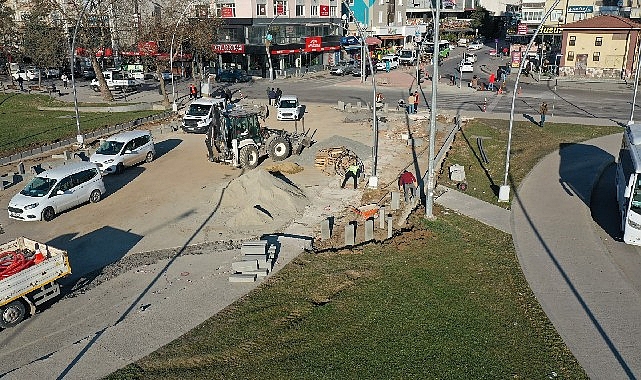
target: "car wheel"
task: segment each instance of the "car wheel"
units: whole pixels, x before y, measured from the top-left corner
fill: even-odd
[[[16,325],[24,319],[25,313],[25,307],[23,303],[18,300],[14,300],[14,301],[4,306],[0,307],[0,328],[8,328],[12,327]]]
[[[291,152],[291,145],[290,141],[286,138],[282,136],[273,136],[268,143],[268,153],[270,158],[274,161],[280,161],[284,160],[290,156]]]
[[[42,213],[42,219],[47,222],[53,220],[55,216],[55,211],[52,207],[48,207],[44,209]]]
[[[124,171],[124,165],[122,163],[118,163],[116,167],[115,174],[122,174]]]
[[[100,190],[96,189],[92,191],[90,195],[89,200],[92,203],[96,203],[100,201],[101,199],[101,194]]]
[[[154,157],[154,153],[150,151],[151,152],[148,152],[146,156],[145,161],[146,162],[148,163],[153,161]]]
[[[247,145],[241,149],[239,154],[240,158],[240,167],[248,169],[253,169],[257,167],[259,159],[258,149],[253,145]]]

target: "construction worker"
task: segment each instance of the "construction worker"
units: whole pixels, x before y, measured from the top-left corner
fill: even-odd
[[[197,99],[197,91],[196,87],[192,82],[189,87],[190,99]]]
[[[340,188],[344,188],[349,178],[353,178],[354,188],[355,190],[357,187],[357,181],[360,174],[360,168],[357,164],[353,164],[348,167],[348,168],[345,174],[343,181]]]

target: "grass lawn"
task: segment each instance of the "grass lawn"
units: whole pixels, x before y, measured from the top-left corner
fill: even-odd
[[[506,152],[509,122],[505,120],[476,119],[464,126],[457,136],[448,155],[442,172],[436,181],[440,184],[455,188],[456,184],[450,181],[448,169],[450,165],[459,164],[465,166],[467,187],[466,194],[506,208],[508,203],[498,203],[498,189],[504,182]],[[514,194],[520,183],[535,164],[546,155],[558,149],[564,143],[575,143],[610,134],[623,132],[622,128],[614,126],[603,127],[599,126],[564,124],[546,123],[543,129],[526,122],[514,122],[508,183],[511,188],[510,193]],[[483,146],[490,162],[486,165],[481,161],[476,137],[483,137]]]
[[[76,136],[77,131],[74,111],[38,111],[38,107],[73,107],[72,103],[62,102],[46,95],[6,94],[0,94],[0,156],[4,156],[30,148]],[[80,119],[81,133],[89,132],[94,130],[158,113],[158,111],[142,111],[118,113],[88,113],[80,110]]]
[[[414,229],[389,241],[352,250],[300,255],[278,273],[270,277],[259,288],[175,341],[133,364],[110,375],[109,379],[306,379],[314,378],[393,379],[509,379],[586,378],[586,375],[549,322],[529,288],[520,269],[510,236],[463,216],[444,213],[437,207],[438,220],[429,222],[417,216],[412,221]]]

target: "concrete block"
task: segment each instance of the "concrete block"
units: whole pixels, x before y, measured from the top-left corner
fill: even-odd
[[[238,272],[243,273],[247,271],[251,271],[259,269],[258,268],[258,260],[250,260],[246,261],[232,262],[232,269],[234,272]]]
[[[264,260],[257,260],[258,265],[258,269],[267,269],[271,270],[273,267],[274,260],[272,259],[266,259]]]
[[[64,150],[63,152],[63,156],[65,160],[71,160],[72,158],[72,152],[67,150]]]
[[[268,241],[262,240],[256,241],[247,241],[242,243],[241,249],[241,253],[246,254],[244,255],[251,254],[265,254]]]
[[[454,164],[449,167],[450,180],[457,182],[461,182],[465,181],[465,170],[464,166],[458,164]]]
[[[342,111],[346,110],[345,109],[345,103],[342,101],[338,101],[338,109]]]
[[[356,104],[356,106],[359,110],[362,106],[362,102],[361,101],[357,101]]]
[[[27,172],[25,170],[25,166],[24,162],[20,162],[17,167],[17,174],[23,175]]]
[[[369,241],[373,240],[374,236],[374,218],[370,218],[365,221],[365,232],[364,230],[365,236],[365,241]]]
[[[425,141],[421,138],[416,138],[418,139],[413,139],[413,141],[414,147],[418,147],[423,146],[424,142]]]
[[[385,210],[385,206],[381,206],[379,209],[378,215],[379,221],[379,227],[380,229],[384,229],[385,227],[385,216],[386,218]]]
[[[260,253],[255,254],[249,253],[251,254],[245,254],[244,253],[242,261],[260,260],[264,260],[268,258],[268,255],[265,253],[260,254]]]
[[[326,219],[321,222],[321,239],[324,240],[330,239],[331,235],[330,227],[330,223],[329,219]]]
[[[396,191],[395,191],[391,193],[391,210],[398,210],[400,207],[400,193]]]
[[[355,245],[355,239],[356,227],[354,222],[350,222],[349,224],[345,226],[345,245]]]
[[[258,277],[266,277],[269,273],[270,270],[265,268],[266,269],[257,269],[253,271],[251,271],[243,272],[243,274],[255,275]]]
[[[387,221],[388,231],[387,237],[390,238],[391,238],[393,234],[392,221],[392,216],[387,216],[386,221]]]
[[[234,273],[235,274],[231,274],[229,278],[229,282],[255,282],[258,275],[254,274]]]

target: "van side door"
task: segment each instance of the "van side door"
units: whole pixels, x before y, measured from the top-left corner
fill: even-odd
[[[74,186],[74,190],[76,197],[77,204],[81,204],[89,200],[91,192],[94,188],[92,185],[92,179],[98,175],[98,169],[88,169],[72,175],[72,182]]]
[[[58,182],[50,194],[50,198],[49,199],[56,213],[61,212],[68,209],[73,207],[78,204],[78,196],[74,187],[72,178],[71,174]]]

